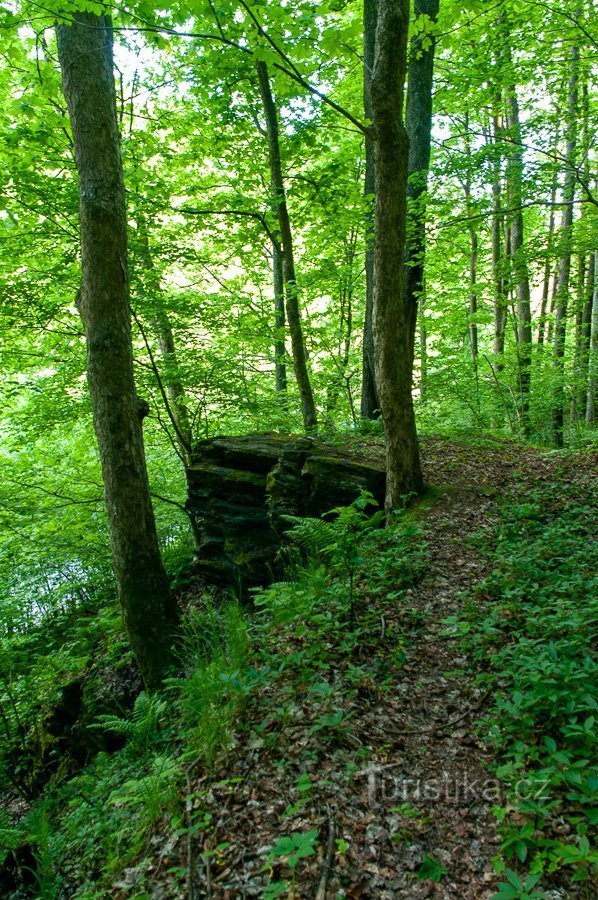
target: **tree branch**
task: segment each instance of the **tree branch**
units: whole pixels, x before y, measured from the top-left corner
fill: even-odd
[[[175,211],[190,215],[233,215],[250,218],[253,218],[259,222],[273,245],[279,252],[281,248],[280,242],[268,225],[264,216],[258,212],[230,209],[200,209],[185,207],[181,207]]]

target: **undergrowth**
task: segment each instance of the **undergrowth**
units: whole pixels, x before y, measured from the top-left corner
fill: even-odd
[[[495,864],[506,877],[497,896],[503,898],[546,897],[540,885],[556,881],[577,883],[593,897],[598,856],[591,843],[597,821],[598,772],[596,768],[598,662],[595,651],[598,620],[597,555],[593,540],[594,508],[577,486],[561,482],[530,486],[524,483],[503,506],[501,524],[486,549],[492,564],[490,575],[469,596],[466,619],[458,623],[464,642],[482,669],[481,682],[493,692],[493,708],[486,724],[499,762],[495,774],[503,783],[507,801],[495,809],[503,831],[502,857]]]
[[[9,810],[0,819],[0,865],[12,880],[13,896],[100,898],[116,888],[142,897],[160,836],[170,832],[175,838],[210,833],[211,818],[204,808],[202,791],[190,791],[190,773],[214,773],[243,734],[256,745],[275,746],[285,725],[303,701],[315,710],[310,730],[322,742],[342,740],[350,724],[336,695],[335,678],[341,671],[343,688],[349,695],[368,679],[388,688],[405,658],[401,634],[387,634],[384,646],[380,646],[380,617],[385,604],[395,604],[404,589],[422,574],[426,550],[413,515],[407,515],[392,529],[379,529],[379,517],[369,515],[372,498],[364,494],[351,507],[335,509],[327,521],[296,519],[289,538],[296,551],[288,557],[288,579],[256,592],[250,610],[231,599],[216,604],[207,593],[186,615],[181,652],[181,675],[168,681],[160,694],[139,693],[132,707],[97,713],[84,727],[91,737],[99,736],[109,747],[96,749],[77,771],[51,771],[47,784],[31,800],[20,818]],[[294,889],[295,868],[317,841],[316,834],[284,836],[284,826],[280,841],[271,851],[270,872],[283,862],[291,872],[290,884],[263,875],[270,895]],[[83,674],[93,648],[106,656],[95,664],[99,676],[118,661],[110,642],[88,641],[69,674]],[[298,803],[289,805],[288,817],[309,800],[309,781],[298,779]],[[174,887],[184,892],[188,873],[183,865],[168,871]],[[28,736],[40,726],[33,709],[24,728]],[[18,750],[18,729],[12,750]]]

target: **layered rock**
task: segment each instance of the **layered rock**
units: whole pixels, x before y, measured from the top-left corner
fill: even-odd
[[[382,463],[347,453],[313,438],[274,433],[213,438],[201,442],[195,447],[187,475],[189,494],[187,504],[199,520],[202,535],[197,557],[198,571],[213,583],[235,586],[243,592],[248,587],[266,582],[280,573],[277,557],[285,532],[291,526],[285,516],[318,517],[335,507],[349,504],[364,490],[369,491],[382,506],[384,497],[385,475]]]

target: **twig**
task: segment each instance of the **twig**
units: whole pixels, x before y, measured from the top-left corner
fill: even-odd
[[[321,877],[317,891],[314,900],[325,900],[327,886],[331,876],[334,858],[336,831],[335,822],[329,814],[329,827],[327,848]]]
[[[191,781],[187,773],[187,796],[186,800],[187,834],[187,875],[186,879],[187,893],[189,900],[198,900],[198,894],[195,879],[195,861],[194,850],[191,812],[192,808],[191,791]]]
[[[206,880],[206,894],[207,898],[212,898],[213,895],[212,890],[212,881],[210,856],[211,852],[211,846],[204,853],[205,878]]]
[[[469,716],[483,705],[492,692],[492,689],[484,693],[478,702],[474,705],[468,708],[465,713],[461,714],[457,717],[447,722],[430,727],[417,730],[390,730],[391,735],[418,735],[428,733],[435,733],[451,727]]]

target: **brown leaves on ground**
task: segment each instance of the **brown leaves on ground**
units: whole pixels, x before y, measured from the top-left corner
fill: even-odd
[[[427,543],[428,563],[423,577],[405,592],[390,612],[387,605],[379,616],[374,597],[368,620],[373,624],[360,650],[365,660],[380,659],[381,680],[369,674],[356,685],[346,683],[346,660],[333,661],[328,684],[310,692],[300,679],[275,681],[249,701],[238,729],[235,746],[216,773],[196,775],[190,786],[210,823],[192,839],[184,835],[168,851],[168,863],[188,868],[185,889],[173,887],[163,855],[150,862],[153,897],[239,898],[267,896],[268,887],[285,881],[284,896],[292,896],[293,873],[286,857],[271,854],[279,838],[318,832],[313,854],[298,859],[295,871],[295,898],[454,898],[458,900],[490,898],[497,888],[491,862],[500,845],[492,807],[500,801],[498,784],[489,776],[487,751],[479,725],[486,699],[475,685],[475,672],[442,620],[459,612],[462,595],[485,577],[485,564],[477,550],[478,535],[492,533],[499,496],[521,484],[573,478],[583,481],[591,479],[591,460],[534,451],[515,442],[486,440],[483,446],[470,446],[438,438],[422,442],[427,485],[439,487],[437,500],[425,510],[420,523]],[[385,656],[400,643],[405,653],[403,665],[384,665]],[[359,450],[379,456],[383,450],[374,441],[361,440]],[[301,648],[302,639],[287,638],[289,645],[280,651],[292,653]],[[333,854],[326,859],[330,827],[335,835]]]

